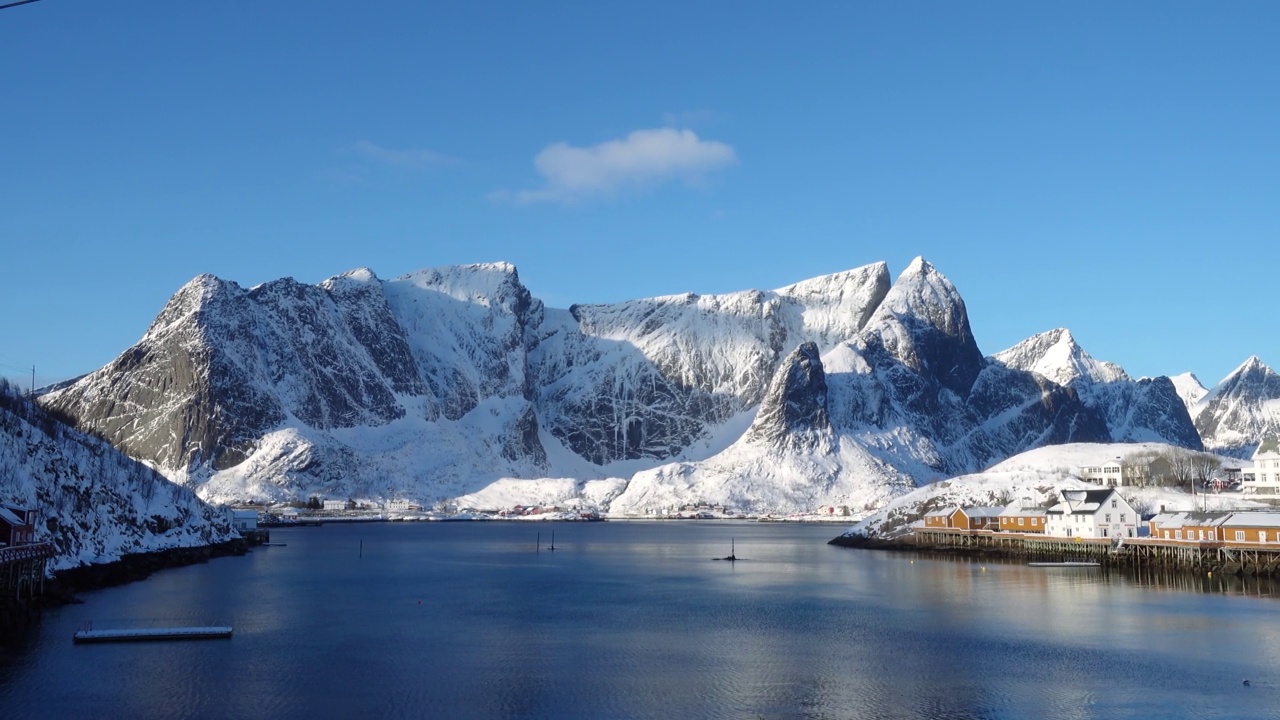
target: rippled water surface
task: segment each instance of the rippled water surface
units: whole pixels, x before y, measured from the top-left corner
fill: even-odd
[[[741,523],[605,523],[545,525],[510,523],[368,524],[273,530],[271,539],[288,545],[158,574],[145,582],[87,594],[84,603],[49,612],[26,640],[0,653],[0,718],[742,718],[1110,718],[1145,717],[1280,718],[1280,602],[1270,584],[1148,578],[925,558],[827,546],[839,527]],[[236,628],[232,640],[75,646],[70,634],[90,620],[95,627],[226,623]],[[732,539],[742,563],[711,561],[728,553]],[[554,528],[557,551],[545,550]]]

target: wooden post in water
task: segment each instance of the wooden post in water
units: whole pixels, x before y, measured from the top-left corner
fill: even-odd
[[[362,558],[363,552],[363,542],[362,537],[359,541],[359,557]]]
[[[540,554],[540,530],[537,534],[536,552]]]

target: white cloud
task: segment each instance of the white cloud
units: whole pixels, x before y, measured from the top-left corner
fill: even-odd
[[[391,149],[382,147],[366,140],[360,140],[350,146],[349,150],[362,157],[382,164],[409,169],[418,170],[432,167],[457,164],[458,160],[429,149]]]
[[[611,140],[589,147],[575,147],[563,142],[554,144],[541,151],[534,160],[538,172],[547,182],[539,189],[494,193],[496,198],[511,199],[520,204],[543,202],[574,202],[594,196],[607,195],[624,188],[650,187],[674,180],[696,185],[710,172],[736,164],[737,158],[734,149],[725,143],[700,139],[692,130],[671,128],[636,130],[624,138]]]

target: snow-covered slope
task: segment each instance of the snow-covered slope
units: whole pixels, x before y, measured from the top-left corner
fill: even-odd
[[[58,552],[51,565],[56,569],[117,560],[124,554],[223,542],[236,537],[229,527],[225,513],[202,502],[190,490],[173,485],[159,474],[127,457],[104,442],[70,428],[24,400],[0,380],[0,500],[37,510],[36,540],[52,542]]]
[[[1199,403],[1200,409],[1196,416],[1196,426],[1208,449],[1235,457],[1246,458],[1251,456],[1260,441],[1266,438],[1280,438],[1280,376],[1256,356],[1252,356],[1215,386]]]

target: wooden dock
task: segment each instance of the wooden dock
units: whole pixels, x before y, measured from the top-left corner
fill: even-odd
[[[232,637],[233,628],[229,626],[204,626],[200,627],[186,627],[80,630],[73,634],[73,642],[79,643],[124,642],[166,640],[219,639]]]
[[[931,528],[918,530],[902,539],[903,547],[924,550],[968,550],[1023,557],[1036,560],[1075,561],[1095,561],[1104,566],[1129,566],[1139,568],[1167,568],[1200,572],[1216,572],[1234,575],[1280,575],[1280,545],[1244,542],[1179,540],[1147,537],[1118,538],[1052,537],[1030,533],[1016,533],[1001,531]]]

